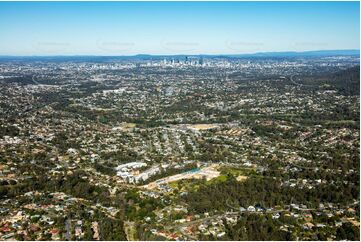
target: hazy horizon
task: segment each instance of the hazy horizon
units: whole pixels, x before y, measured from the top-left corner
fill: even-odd
[[[81,55],[83,54],[70,54],[66,55],[60,54],[36,55],[0,55],[0,57],[125,57],[146,56],[226,56],[224,57],[231,56],[229,57],[236,56],[255,56],[264,54],[268,56],[268,55],[272,56],[272,54],[288,54],[288,53],[297,55],[298,54],[316,53],[318,52],[322,53],[335,52],[342,52],[336,54],[343,55],[355,55],[354,51],[360,54],[360,49],[336,49],[334,50],[316,50],[294,51],[276,51],[254,52],[237,54],[237,53],[230,54],[226,53],[210,54],[202,54],[204,53],[196,54],[177,53],[171,54],[152,54],[138,53],[126,55],[117,55],[87,54]]]

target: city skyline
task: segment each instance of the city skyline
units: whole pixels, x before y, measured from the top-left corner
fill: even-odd
[[[0,55],[128,55],[144,54],[165,55],[184,54],[188,55],[207,54],[243,54],[265,52],[332,50],[359,49],[359,18],[359,2],[207,2],[63,2],[0,2],[0,36]]]

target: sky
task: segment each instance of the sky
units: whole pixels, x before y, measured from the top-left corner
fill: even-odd
[[[360,41],[360,2],[0,2],[0,55],[123,55],[146,54],[237,54],[263,52],[320,50],[359,49]]]

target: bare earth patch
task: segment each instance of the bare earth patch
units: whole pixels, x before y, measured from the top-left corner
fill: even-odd
[[[158,185],[165,184],[184,179],[201,179],[204,177],[207,181],[217,177],[220,175],[220,172],[215,169],[217,165],[211,165],[213,166],[206,167],[196,171],[187,172],[167,177],[157,180],[146,185],[142,186],[142,188],[149,189],[153,189],[157,188]]]
[[[206,130],[216,128],[218,127],[218,125],[210,124],[196,124],[192,125],[188,125],[187,127],[192,129],[201,130]]]
[[[249,178],[246,176],[240,175],[235,179],[238,181],[243,181]]]

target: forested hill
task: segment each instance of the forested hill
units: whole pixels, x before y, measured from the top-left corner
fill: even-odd
[[[334,72],[330,72],[317,75],[305,76],[302,77],[297,80],[298,83],[312,89],[312,87],[318,89],[318,88],[325,89],[323,88],[329,89],[330,86],[337,90],[340,94],[348,96],[356,96],[360,95],[360,65],[359,65],[343,70]]]
[[[333,84],[338,88],[339,88],[340,92],[346,95],[360,95],[360,65],[353,67],[339,72],[332,75],[331,78],[334,82]]]

